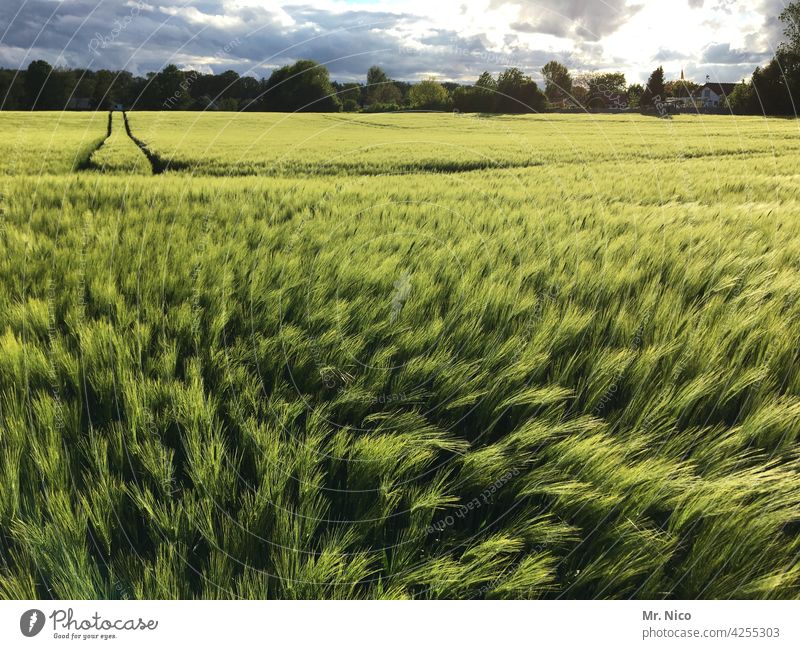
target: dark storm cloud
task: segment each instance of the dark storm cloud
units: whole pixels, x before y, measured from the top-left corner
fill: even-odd
[[[414,17],[403,13],[355,11],[332,13],[306,5],[282,7],[296,24],[287,26],[284,16],[259,7],[242,8],[233,13],[219,2],[172,3],[166,6],[124,1],[69,0],[59,3],[46,0],[4,0],[0,6],[0,34],[8,27],[6,35],[0,45],[0,67],[24,67],[36,57],[71,67],[125,68],[137,73],[158,70],[170,63],[198,67],[206,66],[218,72],[231,67],[241,73],[268,74],[272,68],[300,58],[328,62],[334,77],[361,78],[372,63],[383,63],[392,74],[414,76],[417,71],[436,69],[444,76],[455,76],[470,70],[469,56],[450,56],[442,59],[433,48],[408,57],[396,37],[384,31]],[[473,50],[477,44],[473,41],[460,42],[457,35],[451,34],[451,49],[456,52]]]
[[[0,44],[0,67],[23,67],[36,58],[71,67],[126,69],[140,74],[174,64],[219,72],[231,68],[244,75],[267,76],[273,68],[306,57],[326,64],[335,79],[362,79],[371,65],[381,65],[395,79],[415,79],[434,71],[441,78],[474,79],[484,70],[495,72],[513,64],[532,73],[553,57],[553,53],[521,47],[510,36],[505,52],[493,51],[484,35],[464,37],[452,30],[432,29],[420,39],[418,47],[405,47],[396,35],[386,32],[419,19],[411,14],[360,10],[333,13],[307,5],[282,6],[283,14],[257,7],[240,8],[234,12],[215,1],[155,5],[121,0],[69,0],[59,3],[48,0],[4,0],[0,9],[0,33],[10,24],[6,37]]]
[[[5,38],[0,45],[0,59],[4,65],[24,66],[34,57],[23,55],[30,46],[50,61],[58,60],[64,64],[77,67],[126,67],[134,71],[158,69],[172,60],[202,55],[222,48],[241,33],[242,29],[228,31],[213,27],[204,28],[180,16],[174,16],[142,3],[119,1],[68,0],[60,3],[44,0],[4,1],[0,10],[0,25],[10,25]],[[208,9],[212,3],[203,3]]]
[[[491,0],[491,7],[498,7],[509,4],[520,6],[518,18],[514,25],[521,27],[520,31],[549,34],[557,36],[574,36],[584,40],[596,41],[616,31],[642,8],[638,5],[629,6],[626,0]]]

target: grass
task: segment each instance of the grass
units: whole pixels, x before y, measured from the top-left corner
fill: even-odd
[[[108,112],[83,113],[67,112],[50,114],[43,117],[26,112],[0,111],[0,132],[4,136],[0,140],[0,175],[13,176],[63,174],[86,166],[93,151],[101,145],[107,134]]]
[[[151,166],[147,158],[137,145],[127,134],[122,113],[118,111],[109,114],[109,135],[102,145],[92,153],[88,166],[106,173],[123,174],[141,174],[150,175],[152,171]]]
[[[181,163],[160,175],[146,175],[141,152],[117,125],[93,158],[114,153],[104,173],[72,172],[65,144],[59,173],[40,174],[35,146],[0,179],[0,596],[10,598],[796,598],[800,590],[800,376],[799,368],[800,226],[797,191],[798,133],[795,122],[725,118],[659,120],[553,116],[490,119],[421,115],[327,116],[129,114],[132,132],[156,156]],[[59,114],[26,115],[28,137],[48,156]],[[74,116],[68,133],[103,129],[97,116]]]
[[[532,116],[486,116],[447,114],[303,115],[236,113],[133,112],[128,114],[133,131],[151,150],[176,168],[200,175],[255,175],[302,176],[437,172],[446,173],[485,169],[572,165],[641,163],[658,165],[682,159],[701,158],[713,163],[721,157],[748,160],[800,152],[800,132],[794,122],[746,117],[726,120],[713,117],[683,116],[667,121],[636,115],[573,116],[556,114]]]

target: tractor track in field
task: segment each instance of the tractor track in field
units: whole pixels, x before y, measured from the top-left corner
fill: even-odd
[[[139,148],[148,160],[151,166],[153,175],[159,175],[170,169],[180,168],[183,165],[176,165],[173,161],[165,159],[152,151],[145,143],[134,136],[131,130],[126,110],[122,112],[123,120],[125,129],[128,136]]]
[[[334,165],[329,167],[300,163],[290,164],[287,168],[277,163],[265,168],[257,165],[248,168],[238,168],[233,174],[228,167],[217,169],[205,169],[187,161],[163,157],[149,148],[147,144],[133,134],[126,111],[121,111],[126,134],[141,151],[149,162],[153,176],[169,171],[196,170],[199,175],[211,177],[282,177],[286,176],[315,177],[374,177],[423,174],[440,175],[455,175],[484,171],[510,171],[550,167],[559,168],[583,163],[573,160],[527,160],[498,162],[490,159],[486,160],[449,161],[429,160],[382,169],[353,164]],[[770,152],[738,150],[726,151],[691,151],[676,155],[657,155],[634,153],[629,156],[628,161],[654,162],[672,159],[683,161],[700,160],[709,157],[738,157],[746,155],[757,158]],[[92,158],[107,142],[112,134],[113,111],[109,111],[106,136],[91,143],[76,155],[73,171],[84,171],[97,168]],[[418,128],[324,115],[326,119],[348,125],[384,128],[413,129]],[[619,163],[615,158],[597,159],[598,164],[614,165]]]
[[[75,171],[84,171],[93,168],[92,157],[97,151],[103,147],[112,134],[112,111],[108,111],[108,115],[106,135],[101,139],[97,141],[87,148],[76,157],[76,161],[73,167]]]

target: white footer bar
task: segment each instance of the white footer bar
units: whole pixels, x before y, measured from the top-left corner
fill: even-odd
[[[0,603],[0,647],[92,646],[131,647],[152,649],[197,646],[323,647],[329,649],[436,647],[463,649],[474,647],[592,647],[755,647],[800,647],[800,602],[706,601],[678,602],[651,601],[589,602],[584,601],[392,602],[182,601],[110,601],[90,602],[8,601]]]

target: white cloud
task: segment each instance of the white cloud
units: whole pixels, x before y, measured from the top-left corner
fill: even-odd
[[[683,67],[699,81],[707,74],[737,74],[735,80],[769,56],[781,33],[776,19],[784,0],[686,0],[368,0],[296,0],[295,4],[270,0],[152,0],[106,51],[102,61],[92,62],[85,44],[96,35],[109,33],[115,20],[129,13],[132,0],[72,0],[58,4],[54,18],[47,21],[55,5],[49,0],[1,0],[0,24],[11,24],[4,41],[0,43],[0,65],[25,67],[34,55],[54,60],[60,56],[71,66],[118,66],[139,72],[161,68],[168,63],[261,73],[291,60],[305,57],[328,63],[335,79],[361,78],[372,63],[382,64],[396,78],[415,79],[433,72],[441,79],[474,80],[485,68],[493,72],[513,63],[533,74],[551,57],[562,61],[576,71],[622,70],[631,82],[645,80],[653,68],[663,63],[668,77],[677,77]],[[242,43],[220,60],[213,54],[236,37]]]

